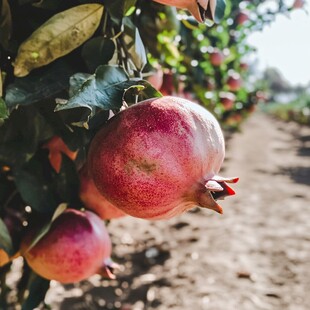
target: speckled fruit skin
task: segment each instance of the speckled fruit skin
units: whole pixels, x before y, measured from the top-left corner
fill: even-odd
[[[84,212],[72,209],[67,209],[53,222],[49,231],[35,246],[28,250],[34,236],[32,231],[24,238],[21,249],[23,255],[32,269],[41,276],[47,279],[54,280],[64,283],[73,283],[83,280],[96,273],[104,264],[104,260],[110,257],[111,251],[111,241],[103,222],[97,215],[89,211]]]
[[[219,208],[206,190],[205,184],[217,174],[223,161],[225,152],[223,136],[219,124],[211,113],[199,105],[182,98],[166,96],[165,97],[149,99],[134,105],[114,116],[96,135],[91,144],[88,159],[89,168],[97,188],[108,200],[126,213],[138,218],[153,219],[168,219],[195,206],[202,206],[214,209]]]
[[[80,188],[79,195],[81,200],[84,204],[86,208],[92,211],[98,215],[102,220],[108,220],[122,217],[126,215],[125,213],[116,207],[111,203],[99,192],[94,183],[88,172],[86,164],[79,172],[80,182]]]

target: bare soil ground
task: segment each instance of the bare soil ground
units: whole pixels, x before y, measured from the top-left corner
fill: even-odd
[[[45,300],[53,310],[111,309],[134,310],[168,309],[181,310],[257,310],[306,310],[310,308],[310,128],[276,120],[260,112],[256,112],[243,125],[240,133],[234,134],[228,142],[227,156],[222,172],[223,176],[240,176],[240,181],[234,187],[238,195],[223,201],[224,212],[222,216],[207,210],[196,209],[179,217],[167,221],[151,222],[127,217],[113,221],[108,225],[114,245],[115,260],[123,266],[117,276],[117,280],[102,280],[96,276],[78,285],[62,286],[54,282]]]

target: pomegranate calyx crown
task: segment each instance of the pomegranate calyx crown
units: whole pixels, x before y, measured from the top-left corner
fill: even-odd
[[[111,258],[106,258],[108,259],[105,259],[103,264],[102,265],[97,271],[96,273],[100,275],[105,278],[112,279],[110,280],[116,279],[116,277],[114,273],[115,270],[119,270],[120,269],[120,265],[114,262]]]
[[[211,209],[221,214],[223,213],[223,209],[215,200],[223,200],[225,197],[230,196],[235,194],[235,191],[231,187],[226,184],[229,183],[237,183],[239,179],[238,177],[230,178],[224,178],[219,176],[215,176],[207,181],[204,186],[206,190],[200,194],[198,201],[200,206],[202,207]]]

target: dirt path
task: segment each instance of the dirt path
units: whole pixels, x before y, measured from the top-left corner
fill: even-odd
[[[244,124],[241,132],[233,136],[229,143],[226,162],[222,174],[228,176],[240,176],[240,182],[234,187],[237,192],[236,196],[223,202],[224,212],[223,216],[204,210],[195,210],[179,217],[165,222],[151,222],[130,218],[126,218],[111,222],[109,228],[115,244],[114,250],[117,260],[124,266],[115,281],[102,281],[96,276],[78,286],[63,287],[54,283],[46,299],[53,309],[73,310],[78,309],[111,309],[134,310],[150,309],[211,310],[260,310],[308,310],[310,302],[310,128],[281,122],[257,112]]]

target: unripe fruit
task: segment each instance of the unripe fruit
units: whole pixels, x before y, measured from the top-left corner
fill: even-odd
[[[43,148],[45,148],[49,150],[49,160],[51,165],[57,173],[59,173],[61,168],[62,157],[62,153],[68,156],[71,160],[75,160],[77,156],[77,151],[73,151],[69,149],[62,139],[58,136],[53,136],[47,143],[43,145]]]
[[[127,215],[125,213],[116,207],[111,203],[99,192],[94,183],[92,179],[89,175],[87,169],[86,165],[79,171],[80,181],[80,190],[79,195],[81,200],[84,204],[86,208],[92,211],[98,215],[101,219],[106,220],[117,218]]]
[[[32,231],[28,233],[22,242],[21,251],[27,262],[32,269],[41,276],[47,279],[54,280],[64,283],[71,283],[80,281],[98,272],[102,267],[111,254],[111,243],[109,235],[102,220],[95,214],[89,211],[82,212],[74,209],[67,209],[54,220],[49,231],[33,247],[29,249],[29,247],[36,234]]]
[[[126,213],[139,218],[152,219],[167,219],[196,206],[201,206],[222,212],[221,208],[213,199],[234,193],[224,181],[236,183],[237,179],[223,179],[217,175],[224,158],[224,141],[220,126],[212,114],[202,107],[185,99],[170,96],[159,98],[152,98],[131,106],[116,115],[105,124],[99,131],[91,143],[88,159],[88,163],[91,174],[98,190],[111,202]]]

